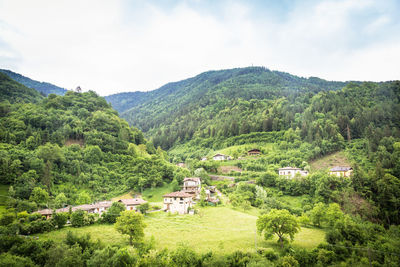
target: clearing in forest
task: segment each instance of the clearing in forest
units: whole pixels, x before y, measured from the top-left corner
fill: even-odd
[[[310,162],[311,170],[314,171],[327,169],[336,166],[349,166],[351,165],[349,161],[346,156],[344,151],[340,151],[328,155]]]

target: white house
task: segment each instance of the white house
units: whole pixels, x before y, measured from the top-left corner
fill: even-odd
[[[201,161],[207,161],[208,160],[207,157],[203,157],[202,159],[201,157]]]
[[[287,167],[283,168],[279,168],[278,173],[282,176],[286,176],[290,178],[293,178],[297,173],[301,175],[302,176],[307,176],[309,174],[308,171],[305,171],[299,168],[293,167]]]
[[[176,191],[178,192],[174,192],[164,195],[164,206],[163,210],[166,211],[173,213],[186,214],[188,213],[188,209],[192,207],[192,195],[181,191]]]
[[[346,177],[350,177],[353,171],[354,170],[350,167],[337,166],[330,169],[330,174],[333,175]]]
[[[213,160],[217,161],[226,160],[228,159],[228,156],[223,154],[217,154],[213,156]]]
[[[137,207],[142,204],[146,203],[148,202],[140,198],[135,198],[133,199],[122,199],[118,201],[124,204],[127,210],[137,210]]]
[[[183,189],[182,191],[191,195],[195,198],[200,192],[201,190],[201,179],[197,177],[190,177],[188,178],[184,178],[183,183]]]

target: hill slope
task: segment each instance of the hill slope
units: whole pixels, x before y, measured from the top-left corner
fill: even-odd
[[[261,130],[252,128],[263,128],[258,126],[252,127],[245,124],[251,114],[244,110],[248,105],[245,101],[253,101],[248,108],[254,111],[254,107],[266,104],[267,100],[271,101],[281,98],[287,98],[292,100],[305,95],[312,95],[321,91],[337,90],[343,87],[346,83],[340,82],[331,82],[316,78],[302,78],[281,72],[273,71],[260,67],[248,67],[235,69],[205,72],[195,77],[178,82],[168,84],[156,90],[147,93],[143,93],[131,104],[135,105],[121,114],[130,123],[137,126],[150,137],[163,136],[163,130],[170,140],[156,143],[168,149],[177,141],[190,140],[194,135],[199,134],[204,130],[213,131],[207,127],[211,124],[215,124],[218,119],[218,126],[213,130],[218,133],[224,131],[223,126],[226,119],[237,122],[233,135]],[[120,106],[119,102],[109,99],[113,106]],[[114,100],[118,98],[114,94]]]
[[[0,101],[7,100],[11,103],[22,102],[38,102],[42,97],[39,92],[33,89],[27,87],[13,80],[8,76],[6,74],[0,73]]]
[[[51,95],[36,104],[30,103],[0,104],[0,184],[7,184],[12,185],[15,192],[15,196],[20,199],[29,199],[31,194],[35,187],[45,188],[51,196],[64,195],[64,203],[73,204],[89,203],[96,199],[106,199],[133,190],[139,191],[149,187],[158,186],[173,179],[176,167],[166,162],[162,151],[156,151],[153,146],[144,139],[142,133],[137,129],[129,126],[127,122],[119,118],[116,111],[111,108],[104,98],[97,96],[94,92],[80,93],[69,91],[63,96]]]
[[[35,89],[45,95],[54,94],[60,95],[64,95],[65,94],[67,90],[63,88],[54,85],[46,82],[41,82],[34,80],[31,79],[20,74],[10,71],[11,70],[0,69],[0,72],[4,73],[10,77],[12,79],[26,86],[27,87]]]

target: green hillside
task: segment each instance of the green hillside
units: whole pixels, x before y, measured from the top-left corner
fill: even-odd
[[[32,103],[40,101],[42,97],[39,92],[33,89],[26,87],[20,83],[16,82],[8,76],[6,74],[0,73],[0,101],[6,100],[10,103],[19,103],[26,102],[24,103],[32,102]]]
[[[35,89],[46,96],[50,94],[64,95],[65,94],[67,90],[63,88],[54,85],[46,82],[40,82],[29,78],[17,73],[10,71],[11,70],[0,69],[0,73],[1,72],[5,74],[15,81],[24,85],[27,87]]]
[[[235,135],[248,132],[263,129],[262,121],[253,120],[251,125],[245,125],[244,121],[253,114],[245,109],[257,107],[263,108],[274,100],[284,97],[290,97],[293,101],[297,97],[308,93],[312,94],[325,90],[338,90],[346,84],[342,82],[330,82],[316,78],[303,78],[280,72],[270,70],[260,67],[243,68],[206,72],[189,79],[174,83],[170,83],[156,90],[142,94],[131,109],[123,112],[122,117],[126,118],[131,125],[136,125],[150,137],[160,137],[154,142],[165,148],[169,148],[178,140],[182,141],[191,139],[195,135],[200,134],[204,131],[220,135],[233,119],[238,124],[231,127],[237,127]],[[119,106],[120,102],[109,100],[113,106]],[[219,124],[214,130],[207,126],[211,124]],[[118,100],[115,95],[113,100]]]
[[[120,113],[121,113],[131,108],[141,104],[142,103],[147,100],[151,97],[151,93],[145,92],[128,92],[124,93],[119,93],[107,96],[105,98],[108,102],[112,104],[112,107]]]
[[[9,104],[8,102],[1,102],[0,139],[0,184],[5,184],[13,186],[15,197],[21,201],[29,200],[34,189],[38,187],[46,189],[50,197],[49,203],[54,207],[66,204],[90,203],[94,200],[108,199],[131,190],[140,191],[150,187],[160,186],[171,181],[180,170],[165,161],[163,151],[155,149],[151,142],[145,140],[142,133],[117,116],[117,112],[111,108],[104,98],[100,97],[93,92],[79,93],[68,91],[65,96],[51,95],[36,104],[28,103]],[[62,198],[62,203],[57,203],[57,197]],[[27,209],[31,211],[37,207],[33,206]]]

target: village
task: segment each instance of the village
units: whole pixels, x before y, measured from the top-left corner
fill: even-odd
[[[202,185],[201,178],[199,177],[185,177],[183,181],[182,189],[178,191],[173,192],[163,195],[163,204],[162,211],[167,212],[181,214],[195,214],[194,205],[200,201],[202,189],[204,190],[205,199],[202,200],[211,205],[216,205],[220,202],[221,192],[214,186]],[[101,201],[90,204],[86,204],[75,206],[68,206],[57,209],[43,209],[36,212],[50,219],[53,213],[68,212],[73,212],[80,210],[90,213],[97,214],[100,216],[109,209],[114,201]],[[295,178],[296,176],[301,177],[309,175],[309,171],[294,167],[288,166],[278,169],[278,175],[291,179]],[[131,210],[139,212],[139,206],[148,202],[139,196],[133,198],[116,200],[125,206],[126,210]],[[350,177],[353,171],[352,167],[346,166],[336,166],[329,169],[329,174],[340,177]],[[213,156],[211,160],[218,161],[225,161],[234,160],[231,156],[218,153]],[[258,149],[252,149],[248,151],[248,156],[260,156],[262,152]],[[180,167],[185,167],[185,163],[180,163],[176,165]],[[203,157],[200,161],[207,161],[208,157]],[[238,159],[244,159],[239,157]]]
[[[182,190],[163,195],[164,198],[162,211],[181,214],[194,214],[193,206],[201,199],[200,195],[202,188],[201,178],[197,177],[184,178],[183,183]],[[96,203],[73,206],[69,206],[53,210],[51,209],[43,209],[36,212],[47,218],[45,219],[50,219],[54,213],[69,212],[74,212],[78,210],[84,211],[88,213],[97,214],[100,216],[110,208],[113,202],[114,201],[101,201]],[[220,201],[218,197],[222,195],[216,188],[215,186],[203,186],[205,197],[204,201],[212,205],[217,205]],[[131,210],[139,212],[139,206],[148,202],[140,197],[128,199],[121,199],[117,201],[123,204],[127,210]]]

